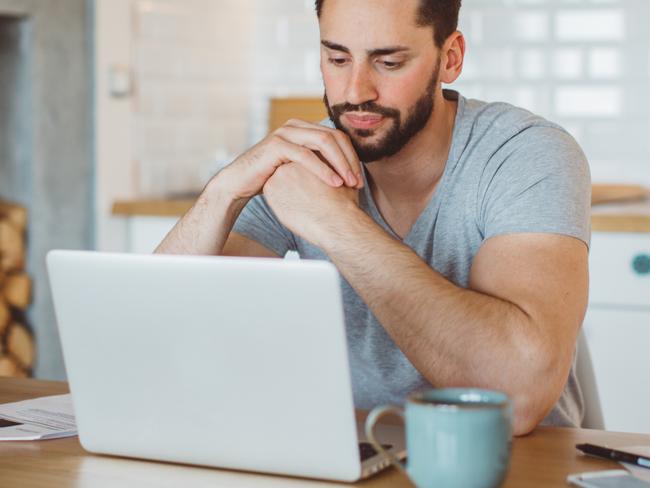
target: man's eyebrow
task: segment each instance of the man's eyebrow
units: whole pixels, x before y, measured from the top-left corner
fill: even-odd
[[[391,46],[382,48],[372,49],[367,51],[368,55],[372,57],[378,56],[382,56],[394,54],[400,52],[409,51],[409,48],[405,46]],[[344,52],[350,55],[350,49],[342,45],[326,40],[322,40],[321,44],[329,49]]]
[[[369,55],[373,57],[376,56],[382,56],[394,54],[400,52],[408,51],[410,48],[403,46],[391,46],[389,47],[381,48],[369,50],[367,51]]]
[[[349,48],[346,47],[342,45],[325,40],[321,40],[321,44],[329,49],[337,51],[341,51],[349,54],[350,52]]]

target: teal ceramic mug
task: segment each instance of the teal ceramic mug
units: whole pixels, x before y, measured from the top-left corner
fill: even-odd
[[[366,420],[366,436],[375,449],[387,457],[419,487],[472,488],[490,488],[500,486],[506,474],[510,456],[512,433],[512,413],[509,400],[505,394],[487,390],[460,388],[426,390],[408,397],[404,409],[393,406],[383,406],[373,409]],[[392,454],[383,449],[373,432],[375,424],[386,414],[396,414],[404,418],[408,461],[406,466]]]

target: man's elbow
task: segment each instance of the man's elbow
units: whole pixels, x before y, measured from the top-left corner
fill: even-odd
[[[511,384],[512,388],[510,392],[513,412],[513,435],[518,436],[529,434],[540,424],[553,408],[559,399],[565,386],[571,365],[573,347],[559,347],[557,343],[546,347],[535,344],[528,348],[527,353],[520,361],[528,367],[519,370],[516,380]]]
[[[513,434],[516,436],[521,436],[529,434],[540,424],[549,413],[559,399],[562,389],[560,386],[561,381],[550,372],[545,373],[532,375],[527,384],[516,391],[511,392],[511,397],[513,416]]]
[[[543,419],[547,413],[545,409],[540,408],[539,403],[526,394],[520,394],[511,398],[513,412],[512,427],[514,436],[523,436],[532,432]]]

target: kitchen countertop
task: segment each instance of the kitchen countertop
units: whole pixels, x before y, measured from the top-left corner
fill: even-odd
[[[113,203],[112,214],[115,216],[123,216],[132,217],[137,216],[160,217],[179,217],[189,210],[195,200],[189,198],[175,199],[169,199],[148,199],[126,200],[119,200]]]
[[[640,201],[630,202],[597,204],[592,207],[592,231],[597,232],[619,232],[650,233],[650,198]],[[180,217],[193,205],[193,199],[155,199],[153,200],[142,200],[120,201],[115,202],[112,213],[116,216],[132,217],[137,216],[170,217]]]
[[[601,204],[592,206],[592,230],[603,232],[641,232],[650,233],[650,199],[638,202]]]

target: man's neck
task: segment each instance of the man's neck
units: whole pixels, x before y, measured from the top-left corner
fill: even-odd
[[[427,201],[435,189],[444,171],[451,144],[455,118],[457,109],[457,101],[445,99],[440,90],[436,94],[434,110],[432,116],[425,127],[397,154],[388,158],[367,164],[366,168],[370,176],[369,180],[370,188],[376,200],[382,200],[391,204],[412,202],[416,204],[423,199]]]

